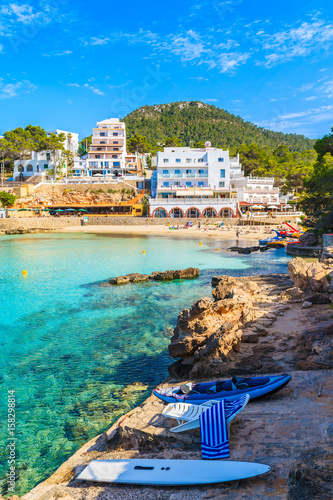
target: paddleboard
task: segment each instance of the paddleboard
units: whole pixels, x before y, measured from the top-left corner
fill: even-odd
[[[139,485],[156,485],[165,486],[188,485],[209,484],[244,479],[264,474],[270,471],[271,467],[267,465],[248,462],[200,460],[134,459],[126,460],[94,460],[81,472],[77,479],[81,480],[99,482],[128,484]]]

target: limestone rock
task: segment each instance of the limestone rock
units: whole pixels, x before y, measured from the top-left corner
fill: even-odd
[[[311,307],[312,307],[313,303],[312,305],[312,302],[306,301],[304,301],[301,307],[303,308],[301,309],[307,309]]]
[[[315,292],[327,292],[329,286],[329,282],[327,278],[328,271],[324,267],[322,263],[316,262],[308,263],[301,258],[297,257],[288,263],[288,270],[290,277],[296,286],[301,289],[309,289]]]
[[[299,236],[300,245],[303,247],[310,247],[316,245],[318,240],[317,236],[313,233],[309,231],[306,231],[305,233]]]
[[[288,272],[291,279],[297,288],[303,289],[308,287],[308,278],[307,274],[308,264],[305,260],[297,256],[296,258],[288,262]]]
[[[300,301],[304,296],[304,294],[301,289],[297,287],[292,287],[294,288],[287,289],[286,291],[282,292],[280,296],[281,300],[294,301]]]

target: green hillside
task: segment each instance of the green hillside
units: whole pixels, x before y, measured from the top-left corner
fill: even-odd
[[[167,137],[178,137],[182,146],[194,146],[196,143],[209,140],[214,147],[230,148],[237,148],[242,145],[256,144],[261,147],[267,147],[274,149],[280,145],[286,145],[290,151],[303,151],[312,149],[315,141],[298,134],[285,134],[281,132],[275,132],[258,126],[215,106],[197,102],[178,102],[169,104],[142,107],[132,112],[124,118],[127,129],[127,134],[130,139],[135,133],[146,137],[148,142],[154,146],[164,143]]]

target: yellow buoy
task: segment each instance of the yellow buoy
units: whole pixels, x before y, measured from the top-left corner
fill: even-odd
[[[141,252],[144,254],[146,254],[146,251],[144,250]]]
[[[26,270],[23,270],[22,273],[23,276],[26,276],[28,274]]]
[[[199,242],[200,247],[202,244],[202,242]]]

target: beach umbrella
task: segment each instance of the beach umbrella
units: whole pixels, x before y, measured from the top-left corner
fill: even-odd
[[[87,212],[87,210],[85,209],[80,209],[77,211],[82,212]]]
[[[52,211],[56,212],[64,212],[64,210],[60,209],[56,209]]]
[[[63,211],[75,211],[78,209],[72,208],[68,208]]]
[[[25,211],[31,211],[31,209],[27,208],[21,208],[17,210],[18,212]]]
[[[262,205],[253,205],[252,208],[257,209],[259,209],[266,208]]]
[[[270,205],[269,208],[272,209],[279,209],[279,207],[274,205]]]

